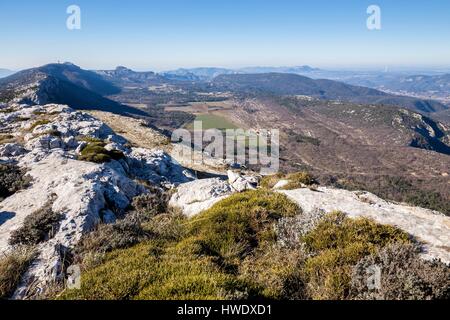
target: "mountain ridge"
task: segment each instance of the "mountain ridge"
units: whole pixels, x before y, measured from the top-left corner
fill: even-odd
[[[434,112],[448,109],[448,107],[438,102],[431,100],[425,100],[403,96],[392,95],[375,89],[365,87],[349,85],[338,81],[323,79],[313,79],[303,76],[294,74],[274,73],[266,74],[248,74],[222,75],[215,78],[212,82],[218,89],[244,93],[260,92],[281,95],[304,95],[327,100],[335,100],[359,103],[386,104],[398,105],[423,112]]]

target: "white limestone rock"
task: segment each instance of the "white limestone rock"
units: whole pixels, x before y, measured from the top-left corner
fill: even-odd
[[[171,198],[168,205],[181,209],[184,214],[189,217],[196,215],[202,211],[210,208],[216,203],[232,194],[234,191],[228,182],[217,178],[198,180],[179,185],[175,194]]]
[[[132,148],[132,152],[127,155],[127,162],[130,169],[130,174],[139,179],[148,181],[155,184],[161,184],[166,187],[171,188],[181,183],[185,183],[196,179],[191,172],[180,165],[170,156],[161,150],[150,150],[142,148]]]
[[[254,176],[244,176],[231,170],[227,171],[228,176],[228,180],[232,188],[237,192],[242,192],[248,190],[255,190],[258,184],[258,179]]]
[[[283,180],[279,180],[274,186],[273,189],[276,190],[284,188],[285,186],[289,184],[289,180],[281,179]]]
[[[426,259],[438,258],[447,263],[450,263],[450,218],[438,212],[426,209],[388,202],[370,193],[358,191],[353,192],[344,190],[324,187],[320,187],[315,191],[308,189],[302,189],[278,191],[282,193],[295,202],[306,212],[325,211],[325,212],[342,211],[352,218],[361,217],[365,217],[370,218],[381,224],[392,225],[397,227],[407,232],[420,241],[424,243],[424,250],[423,257]]]
[[[68,159],[57,153],[48,156],[31,167],[28,173],[32,178],[32,184],[30,188],[21,191],[4,200],[0,205],[0,212],[14,212],[14,217],[0,225],[0,250],[8,250],[8,240],[12,231],[20,228],[25,218],[46,204],[53,197],[53,211],[63,215],[59,228],[54,237],[38,246],[39,257],[33,264],[25,277],[23,284],[17,293],[17,297],[22,297],[28,285],[28,279],[33,279],[41,285],[53,280],[53,276],[58,274],[59,270],[61,257],[55,248],[60,247],[71,248],[76,244],[84,233],[92,229],[101,219],[100,212],[108,207],[113,207],[124,210],[129,204],[133,197],[144,192],[144,188],[127,177],[119,170],[108,164],[102,165]]]
[[[0,203],[0,253],[13,249],[8,244],[11,233],[21,227],[26,217],[43,207],[52,198],[52,210],[63,215],[58,228],[53,237],[37,246],[38,256],[24,276],[20,285],[15,292],[14,298],[27,298],[41,292],[46,285],[61,276],[62,266],[62,256],[76,244],[84,234],[90,231],[100,222],[113,223],[117,214],[109,209],[113,208],[120,213],[128,207],[133,197],[148,191],[134,180],[141,179],[156,185],[174,186],[195,179],[190,172],[182,167],[163,151],[127,148],[125,139],[117,135],[105,124],[89,115],[61,105],[46,105],[44,106],[13,106],[12,112],[0,113],[0,120],[3,132],[10,133],[20,132],[25,145],[12,144],[2,145],[0,149],[1,161],[14,161],[18,166],[27,170],[27,174],[32,178],[31,186],[14,194]],[[98,164],[77,160],[77,155],[87,143],[77,140],[81,135],[105,140],[109,149],[126,150],[125,159],[102,164]],[[36,121],[40,121],[41,125],[35,125]]]
[[[22,146],[16,143],[9,143],[1,145],[0,146],[0,158],[14,158],[23,155],[28,152],[22,147]]]

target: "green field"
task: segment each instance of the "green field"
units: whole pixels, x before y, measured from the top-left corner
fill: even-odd
[[[224,130],[227,129],[235,129],[238,127],[224,117],[212,114],[199,114],[201,115],[197,115],[195,121],[202,121],[202,126],[203,130],[214,129]],[[194,127],[194,123],[190,123],[186,128],[191,131]]]

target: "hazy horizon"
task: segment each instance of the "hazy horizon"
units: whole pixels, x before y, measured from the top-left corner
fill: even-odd
[[[404,66],[400,65],[370,66],[325,66],[309,65],[300,63],[293,65],[244,65],[240,66],[228,65],[189,65],[191,66],[180,65],[164,68],[151,67],[147,68],[136,68],[126,65],[116,64],[106,68],[91,68],[72,61],[49,61],[36,65],[31,65],[18,69],[12,69],[0,65],[0,70],[5,70],[15,72],[38,67],[49,64],[60,63],[71,63],[85,70],[113,70],[119,67],[125,67],[138,72],[155,72],[160,73],[182,69],[211,68],[220,68],[233,70],[237,71],[241,69],[252,68],[290,68],[306,66],[324,71],[330,71],[367,72],[379,72],[402,73],[420,72],[441,73],[446,73],[450,72],[450,65],[446,66]]]
[[[44,0],[39,2],[28,0],[20,1],[2,0],[0,4],[0,36],[2,47],[0,54],[0,68],[18,70],[59,61],[69,61],[87,69],[112,69],[121,64],[135,70],[152,70],[157,71],[196,67],[215,67],[236,68],[258,66],[292,66],[305,65],[325,69],[382,69],[387,68],[450,69],[450,41],[443,41],[450,38],[450,2],[442,0],[427,2],[422,1],[352,0],[341,2],[329,0],[320,0],[312,2],[288,0],[282,1],[241,1],[213,2],[204,0],[188,1],[179,0],[155,1],[135,0],[132,5],[118,1],[99,0],[94,2],[85,0],[58,1]],[[74,4],[81,8],[81,30],[69,30],[66,26],[67,8]],[[381,8],[381,30],[368,30],[366,23],[368,17],[367,8],[374,3]]]

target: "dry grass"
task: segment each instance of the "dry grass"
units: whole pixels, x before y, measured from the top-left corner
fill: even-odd
[[[34,250],[29,247],[17,247],[12,252],[0,257],[0,299],[8,298],[12,294],[19,283],[21,278],[23,274],[27,269],[35,256]]]

